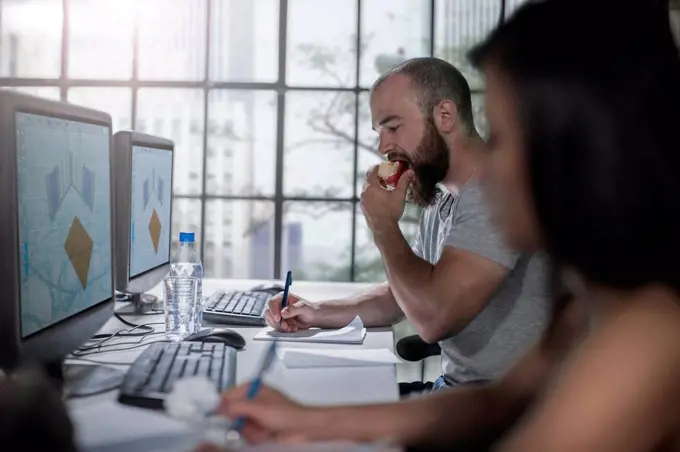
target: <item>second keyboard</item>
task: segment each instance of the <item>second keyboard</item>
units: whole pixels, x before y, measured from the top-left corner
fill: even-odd
[[[214,293],[205,301],[203,319],[217,323],[235,325],[262,326],[266,324],[264,317],[267,301],[272,297],[271,293],[263,291],[219,291]]]

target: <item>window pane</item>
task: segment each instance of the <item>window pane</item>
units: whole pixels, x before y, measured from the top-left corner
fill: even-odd
[[[362,38],[360,74],[361,85],[367,87],[371,86],[378,76],[407,59],[422,56],[428,56],[430,51],[430,0],[363,0],[362,5]]]
[[[60,100],[60,88],[56,87],[32,86],[26,86],[24,87],[4,87],[1,89],[7,89],[31,95],[48,99],[53,100]]]
[[[272,279],[274,268],[274,203],[266,201],[243,201],[209,200],[206,204],[206,229],[205,255],[203,260],[206,276],[222,278]]]
[[[111,115],[113,128],[114,133],[119,130],[131,128],[131,90],[128,88],[101,88],[79,87],[68,89],[68,101],[71,103],[107,112]]]
[[[282,272],[292,270],[295,280],[340,281],[348,281],[350,277],[351,254],[352,203],[348,202],[284,202],[283,221],[284,226],[282,256]]]
[[[480,41],[497,25],[501,10],[501,0],[438,0],[436,4],[435,17],[436,17],[435,56],[444,59],[455,66],[463,73],[472,89],[483,89],[484,83],[480,73],[473,69],[467,60],[466,53],[473,45]]]
[[[338,198],[352,196],[353,171],[355,95],[349,92],[301,92],[289,91],[286,96],[284,180],[284,194],[291,196],[304,196]]]
[[[194,89],[178,89],[144,88],[138,91],[137,113],[135,130],[165,137],[175,141],[173,191],[178,194],[201,194],[202,188],[204,109],[204,91]]]
[[[0,76],[15,77],[58,78],[61,71],[61,51],[63,16],[62,0],[2,0],[0,4]]]
[[[362,282],[378,282],[387,280],[382,259],[380,254],[373,241],[372,234],[366,223],[361,207],[357,205],[356,225],[355,260],[355,281]],[[414,246],[420,214],[420,209],[417,205],[407,204],[403,216],[399,223],[401,230],[410,245]]]
[[[386,276],[381,256],[373,241],[372,234],[366,223],[361,207],[357,204],[356,225],[355,261],[355,281],[364,282],[377,282],[386,280]]]
[[[273,82],[278,81],[278,47],[279,13],[280,9],[279,0],[212,0],[211,17],[210,79],[220,81],[244,81]]]
[[[172,253],[176,251],[179,245],[179,232],[194,232],[196,240],[197,248],[200,252],[200,244],[202,239],[201,234],[201,202],[197,199],[173,198],[172,226],[171,230],[172,238]]]
[[[69,9],[69,62],[68,75],[72,78],[108,79],[130,79],[132,74],[134,13],[133,4],[130,0],[70,0],[67,4]]]
[[[357,183],[357,194],[361,193],[365,180],[366,172],[373,166],[382,162],[384,159],[378,151],[379,139],[378,134],[372,130],[372,123],[370,109],[370,94],[366,92],[359,93],[359,127],[358,150],[358,161],[357,170],[358,174]]]
[[[276,116],[277,94],[273,91],[213,90],[209,94],[207,161],[207,174],[206,189],[209,194],[257,195],[273,195],[275,182],[276,146]]]
[[[322,1],[318,0],[289,0],[288,4],[287,81],[288,85],[307,86],[339,86],[350,87],[356,85],[356,62],[357,0]]]
[[[205,58],[207,15],[207,0],[145,0],[135,2],[139,10],[139,50],[138,67],[140,79],[165,80],[203,80],[205,75]]]

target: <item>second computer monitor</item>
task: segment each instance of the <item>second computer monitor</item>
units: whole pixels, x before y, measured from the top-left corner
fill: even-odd
[[[122,131],[114,134],[114,167],[115,207],[114,232],[116,236],[115,271],[116,291],[131,295],[136,298],[159,283],[169,270],[170,263],[173,167],[173,157],[174,143],[170,140],[130,131]]]

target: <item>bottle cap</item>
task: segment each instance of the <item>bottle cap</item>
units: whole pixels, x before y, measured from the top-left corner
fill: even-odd
[[[182,243],[187,243],[194,242],[195,240],[195,235],[192,231],[191,233],[187,232],[180,232],[179,237],[179,242]]]

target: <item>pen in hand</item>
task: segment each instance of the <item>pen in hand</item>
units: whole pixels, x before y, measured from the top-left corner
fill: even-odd
[[[293,272],[289,271],[287,273],[282,300],[281,307],[281,312],[287,305],[288,297],[289,293],[289,289],[292,284],[292,273]],[[282,322],[283,318],[281,313],[280,315],[279,328],[280,329]]]
[[[276,354],[276,349],[277,341],[274,340],[268,350],[262,362],[262,364],[259,370],[249,387],[246,396],[247,400],[254,400],[260,389],[264,375],[271,365]],[[234,423],[230,431],[236,431],[239,435],[245,423],[245,419],[242,417],[238,417]]]
[[[254,400],[260,389],[264,375],[271,365],[276,354],[277,341],[274,340],[268,350],[262,362],[262,364],[259,370],[249,387],[246,396],[247,400]],[[237,418],[226,437],[229,441],[231,432],[236,432],[240,437],[240,433],[245,423],[245,419],[242,417]],[[282,308],[286,306],[290,286],[292,283],[292,272],[288,270],[282,302]]]

